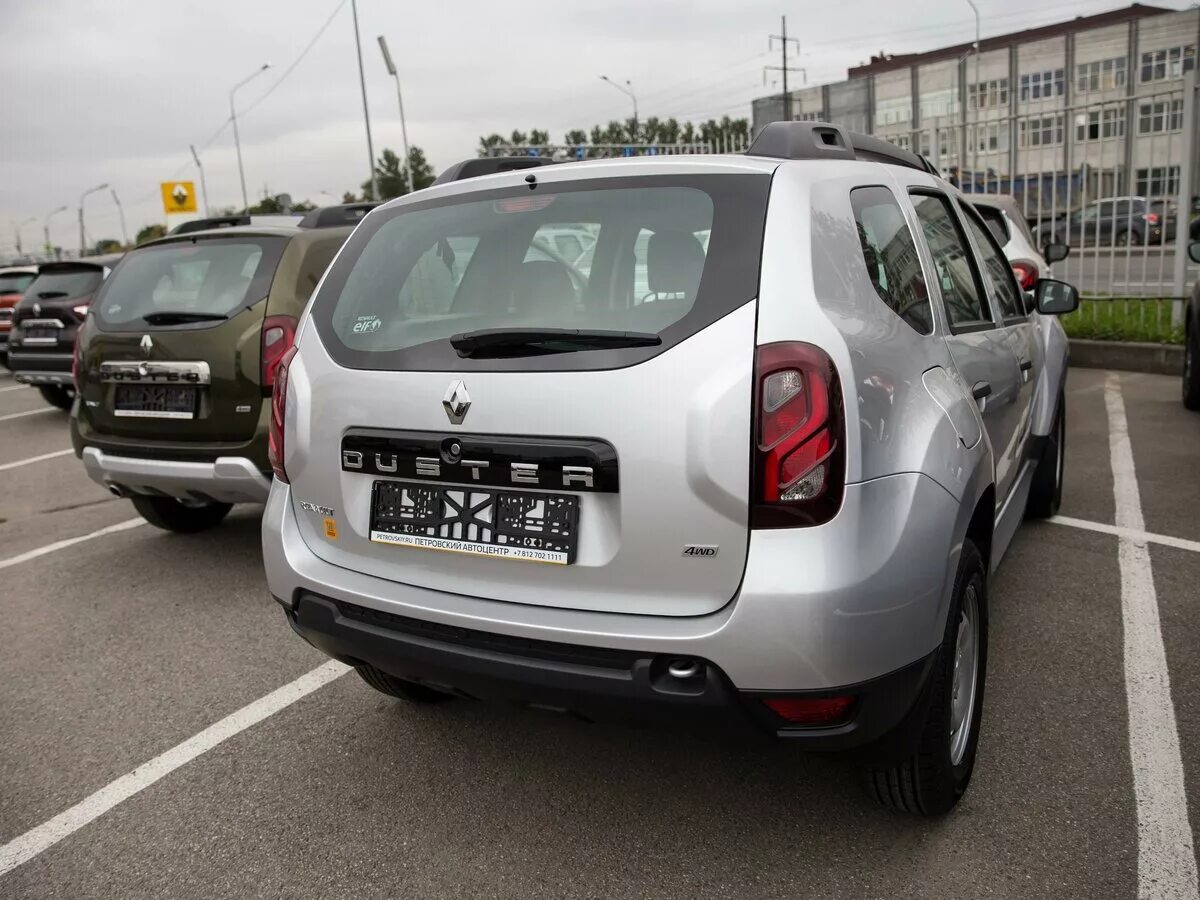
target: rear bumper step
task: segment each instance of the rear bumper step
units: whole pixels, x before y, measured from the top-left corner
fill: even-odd
[[[73,386],[71,353],[43,352],[23,352],[14,347],[8,351],[8,365],[14,374],[14,378],[19,384]]]
[[[120,494],[139,493],[173,497],[177,499],[225,502],[265,502],[270,490],[270,478],[258,469],[252,461],[243,457],[218,457],[214,462],[194,462],[160,459],[145,459],[107,454],[95,447],[85,447],[81,453],[86,472],[92,480]]]
[[[852,694],[856,699],[849,719],[828,727],[792,727],[774,715],[761,701],[780,693],[738,690],[719,667],[706,660],[690,659],[688,668],[669,655],[641,651],[609,649],[511,637],[380,612],[303,591],[293,608],[284,605],[291,627],[314,647],[350,665],[368,664],[395,677],[415,681],[473,699],[514,702],[524,706],[567,713],[589,721],[613,721],[778,736],[813,750],[839,750],[863,747],[892,731],[916,705],[930,670],[931,656],[868,683],[817,692],[788,692],[793,698]]]

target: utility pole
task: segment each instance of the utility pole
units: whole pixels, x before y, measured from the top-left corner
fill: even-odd
[[[194,146],[195,145],[189,145],[194,160],[200,174],[200,179],[201,183],[205,214],[206,219],[210,215],[204,170]]]
[[[412,193],[415,188],[412,173],[403,102],[400,82],[398,76],[398,71],[390,54],[386,39],[382,34],[377,37],[387,70],[394,78],[397,91],[403,146],[405,172],[408,192]]]
[[[84,201],[87,196],[91,194],[108,188],[108,183],[104,183],[87,190],[81,195],[78,208],[78,220],[80,244],[80,250],[79,255],[82,259],[86,254],[86,237],[84,219]]]
[[[64,205],[49,212],[44,218],[43,223],[44,227],[43,229],[45,245],[45,252],[48,256],[53,253],[49,229],[49,222],[52,217],[57,214],[68,210],[68,206]]]
[[[381,201],[373,149],[366,89],[357,14],[356,0],[351,0],[352,13],[362,96],[370,169],[370,179],[373,199],[377,202]]]
[[[769,50],[773,49],[775,40],[780,42],[782,53],[782,65],[764,67],[764,75],[767,70],[782,71],[783,103],[783,121],[791,121],[791,105],[788,84],[788,71],[798,71],[803,73],[805,84],[808,76],[803,68],[788,68],[788,50],[789,42],[795,44],[796,53],[799,57],[799,40],[794,38],[788,38],[786,26],[786,16],[781,16],[781,35],[769,35]]]
[[[237,90],[255,78],[270,67],[270,63],[265,63],[252,74],[235,85],[229,92],[230,112],[230,118],[232,123],[238,162],[238,167],[243,203],[243,212],[248,211],[248,199],[246,189],[238,129],[234,96]]]
[[[109,190],[118,209],[121,227],[123,246],[128,247],[129,245],[128,234],[122,205],[114,188]]]

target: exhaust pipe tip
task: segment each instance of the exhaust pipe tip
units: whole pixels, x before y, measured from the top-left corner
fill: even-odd
[[[112,483],[108,483],[106,486],[110,492],[110,493],[119,498],[125,498],[127,494],[126,490],[119,485]]]

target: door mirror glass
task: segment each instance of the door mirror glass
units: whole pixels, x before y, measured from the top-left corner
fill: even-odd
[[[1067,244],[1061,243],[1047,243],[1043,249],[1043,256],[1047,263],[1052,264],[1066,259],[1070,252],[1070,248]]]
[[[1188,252],[1190,259],[1194,262],[1200,263],[1200,242],[1189,243]]]
[[[1038,311],[1044,315],[1060,315],[1074,311],[1079,305],[1079,295],[1075,287],[1065,282],[1049,279],[1039,279],[1035,289]]]

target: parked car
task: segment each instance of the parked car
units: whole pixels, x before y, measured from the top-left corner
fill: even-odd
[[[314,287],[366,208],[357,204],[316,210],[292,225],[231,227],[167,237],[142,245],[128,254],[99,293],[77,344],[76,376],[80,398],[71,417],[71,440],[90,477],[117,495],[129,498],[137,511],[153,525],[177,532],[195,532],[219,524],[235,502],[264,502],[271,480],[267,449],[271,389],[280,360],[292,346],[298,320]]]
[[[26,289],[37,274],[37,265],[28,266],[12,266],[0,268],[0,362],[8,366],[8,345],[12,324],[13,311],[22,298]]]
[[[971,194],[966,196],[992,232],[1013,269],[1021,290],[1028,292],[1033,291],[1038,280],[1052,276],[1051,264],[1066,259],[1070,251],[1070,246],[1060,243],[1051,243],[1038,248],[1032,231],[1022,213],[1019,202],[1011,195],[989,194]]]
[[[70,409],[73,401],[72,359],[76,333],[86,317],[94,295],[122,255],[111,254],[76,260],[42,263],[34,281],[28,285],[24,296],[14,309],[8,363],[17,382],[36,386],[47,402],[61,409]]]
[[[1193,285],[1191,294],[1185,310],[1184,362],[1182,380],[1182,398],[1186,409],[1200,412],[1200,280]],[[1189,256],[1192,262],[1200,263],[1200,242],[1194,242],[1189,245]]]
[[[920,158],[880,140],[816,122],[769,124],[744,157],[698,156],[580,162],[450,181],[374,210],[349,240],[312,299],[296,348],[281,360],[271,405],[273,484],[262,524],[267,584],[296,632],[386,694],[420,703],[463,697],[510,700],[585,717],[750,728],[813,750],[854,751],[879,802],[923,815],[948,811],[966,789],[975,759],[986,674],[989,580],[1024,515],[1052,515],[1062,491],[1065,344],[1044,354],[1007,261],[977,213]],[[527,257],[542,230],[577,223],[600,226],[586,287],[577,291],[563,265]],[[1071,286],[1044,278],[1036,287],[1042,313],[1068,311],[1078,300]]]
[[[1174,239],[1176,215],[1167,202],[1139,197],[1121,197],[1101,200],[1042,224],[1038,232],[1038,246],[1054,243],[1064,243],[1074,247],[1119,246],[1169,243]]]

